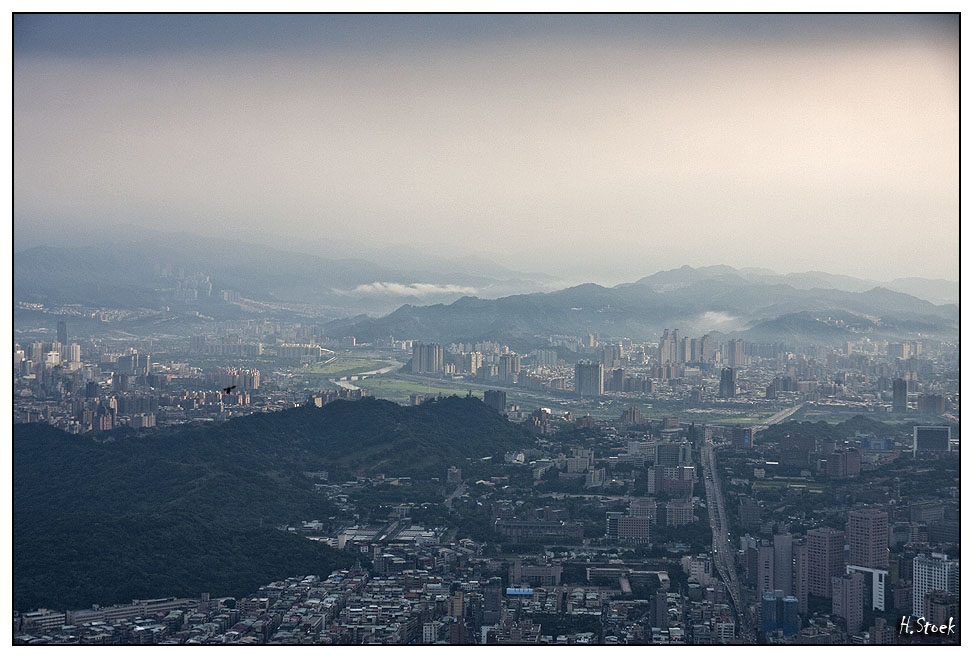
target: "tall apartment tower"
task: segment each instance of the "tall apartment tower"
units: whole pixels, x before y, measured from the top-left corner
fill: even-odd
[[[773,545],[762,545],[757,547],[757,577],[756,588],[758,594],[763,594],[767,592],[773,593],[774,589],[775,573],[775,553]]]
[[[793,591],[792,587],[793,555],[793,540],[791,534],[783,534],[781,535],[775,535],[773,540],[774,552],[774,589],[782,591],[786,597],[791,595]]]
[[[602,363],[580,362],[575,365],[575,391],[580,397],[593,396],[599,396],[604,394],[604,367]]]
[[[850,550],[848,560],[849,564],[869,568],[887,569],[889,565],[888,552],[888,512],[877,508],[867,508],[850,511],[848,515],[848,541]]]
[[[498,368],[498,376],[505,381],[512,381],[514,375],[520,372],[521,368],[521,361],[520,356],[514,353],[510,353],[500,356]]]
[[[60,319],[57,323],[57,341],[63,345],[67,345],[68,341],[66,321]]]
[[[842,575],[845,570],[843,557],[844,539],[844,533],[832,528],[824,527],[810,530],[807,534],[808,558],[808,592],[812,595],[829,598],[831,594],[832,577]]]
[[[682,363],[690,362],[692,359],[692,342],[688,337],[684,337],[678,342],[677,355],[677,362]]]
[[[734,368],[723,368],[721,372],[719,392],[719,398],[731,398],[735,396],[736,387],[735,376],[736,374]]]
[[[843,618],[846,623],[846,630],[849,635],[860,632],[862,628],[864,600],[864,579],[861,573],[856,572],[832,578],[832,614]]]
[[[733,368],[738,368],[745,365],[745,343],[743,339],[735,339],[729,341],[727,344],[727,357],[728,365]]]
[[[793,543],[792,547],[793,563],[793,591],[798,603],[798,611],[802,614],[807,614],[808,610],[808,577],[809,557],[807,540],[801,540]]]
[[[417,374],[424,373],[443,373],[443,347],[438,344],[425,344],[415,343],[413,349],[412,372]]]
[[[499,390],[486,390],[484,393],[484,404],[501,414],[505,414],[506,400],[506,392]]]
[[[700,360],[711,364],[715,359],[716,347],[714,339],[710,334],[705,334],[700,340],[700,352],[701,358]]]
[[[659,361],[660,365],[678,362],[679,332],[673,329],[671,333],[669,329],[665,329],[664,333],[659,342]]]
[[[955,560],[947,560],[946,554],[932,553],[930,558],[923,554],[917,555],[913,560],[913,594],[912,616],[925,616],[925,596],[934,591],[941,591],[955,594],[959,594],[959,562]]]
[[[894,380],[892,385],[893,393],[893,404],[892,411],[895,413],[903,413],[907,411],[907,382],[903,379],[899,378]]]
[[[79,343],[73,343],[65,348],[66,356],[65,360],[73,363],[77,363],[81,362],[81,349]]]

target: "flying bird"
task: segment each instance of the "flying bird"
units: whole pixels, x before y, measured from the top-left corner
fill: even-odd
[[[236,388],[236,386],[234,385],[223,389],[226,394],[229,394],[232,390]]]

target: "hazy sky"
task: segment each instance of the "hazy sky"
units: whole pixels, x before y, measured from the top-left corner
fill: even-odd
[[[287,247],[335,241],[378,246],[409,245],[419,260],[480,254],[506,266],[613,283],[684,264],[768,267],[783,272],[817,269],[884,280],[904,276],[958,279],[959,35],[955,16],[647,16],[16,16],[14,24],[14,229],[27,237],[56,225],[98,236],[117,223],[220,234]]]

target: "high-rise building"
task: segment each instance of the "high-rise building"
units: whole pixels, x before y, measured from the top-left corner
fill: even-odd
[[[515,374],[519,373],[521,369],[521,360],[520,355],[514,353],[510,353],[500,356],[498,367],[498,375],[503,381],[511,382]]]
[[[654,626],[661,628],[668,628],[668,606],[667,593],[662,590],[658,590],[655,595],[654,600]]]
[[[912,594],[913,606],[912,615],[917,616],[924,616],[926,612],[925,599],[927,594],[937,591],[947,592],[955,594],[959,594],[959,564],[957,560],[948,560],[945,554],[933,553],[928,557],[924,554],[917,555],[913,560],[913,587]]]
[[[757,592],[762,594],[768,592],[773,593],[775,578],[774,574],[775,562],[775,551],[772,545],[764,543],[757,547],[757,565],[756,588]]]
[[[484,393],[484,404],[501,414],[505,413],[506,403],[506,392],[499,390],[486,390]]]
[[[780,590],[786,595],[791,595],[793,591],[792,587],[793,555],[793,540],[791,534],[782,534],[780,535],[775,535],[773,540],[774,554],[774,590]]]
[[[797,599],[792,596],[784,595],[781,590],[765,592],[761,598],[760,619],[761,633],[766,635],[779,630],[785,636],[795,635],[798,631],[798,620]]]
[[[66,321],[60,319],[57,323],[57,341],[63,345],[66,345],[68,341],[67,328]]]
[[[686,363],[692,360],[691,340],[687,337],[683,337],[678,343],[677,352],[677,363]]]
[[[643,421],[641,410],[637,406],[632,406],[623,413],[620,418],[620,424],[628,426],[637,426],[642,425]]]
[[[690,340],[689,352],[690,354],[690,361],[696,363],[703,361],[702,352],[702,339],[694,338]]]
[[[893,381],[892,390],[893,388],[893,402],[892,411],[895,413],[903,413],[907,411],[908,388],[906,380],[898,378]]]
[[[618,532],[619,520],[626,515],[622,512],[606,512],[606,537],[610,539],[618,539]]]
[[[692,462],[692,446],[687,442],[678,442],[664,441],[656,444],[655,449],[655,459],[654,464],[659,465],[673,467],[683,465],[690,465]]]
[[[625,376],[623,368],[616,368],[610,372],[609,379],[609,387],[611,391],[618,392],[624,392],[624,386]]]
[[[746,365],[745,347],[745,343],[743,339],[736,339],[728,341],[727,345],[727,359],[728,365],[732,368],[738,368]]]
[[[580,397],[593,396],[599,396],[604,394],[604,367],[602,363],[580,362],[575,365],[575,391]]]
[[[850,564],[846,566],[846,573],[859,573],[863,576],[865,605],[874,610],[885,611],[886,590],[889,583],[889,573],[887,569],[863,567]]]
[[[957,594],[949,592],[939,591],[931,591],[926,594],[924,598],[924,615],[927,621],[935,626],[948,625],[959,617],[959,598]]]
[[[798,611],[802,614],[807,614],[808,610],[808,575],[809,559],[808,548],[806,540],[800,540],[793,543],[792,547],[793,563],[793,589],[794,595],[798,602]]]
[[[772,591],[764,591],[761,597],[760,617],[761,633],[765,635],[773,632],[778,627],[777,614],[777,600]]]
[[[734,397],[736,392],[735,372],[733,368],[722,368],[721,373],[719,391],[719,397],[725,399]]]
[[[750,427],[734,426],[731,430],[731,443],[736,448],[748,449],[752,447],[753,429]]]
[[[45,355],[44,344],[39,341],[35,341],[28,346],[27,358],[35,362],[35,363],[43,361]]]
[[[889,549],[888,513],[881,509],[873,508],[851,510],[848,515],[848,535],[849,551],[848,564],[864,567],[884,569],[888,567],[889,563],[888,557]]]
[[[659,361],[660,365],[679,362],[677,356],[679,339],[678,330],[674,330],[670,333],[670,329],[665,329],[664,333],[659,342]]]
[[[443,349],[441,345],[437,344],[427,344],[415,343],[413,347],[412,372],[416,374],[439,374],[443,372],[444,368]]]
[[[479,369],[483,364],[483,355],[479,352],[475,352],[464,353],[461,358],[461,368],[464,373],[476,374]]]
[[[844,571],[843,549],[844,545],[844,533],[832,528],[824,527],[810,530],[807,534],[808,560],[808,592],[813,595],[826,598],[831,596],[832,577],[841,576]]]
[[[945,396],[932,394],[921,394],[918,398],[917,408],[920,415],[940,415],[944,413],[946,409],[945,403],[946,401]]]
[[[619,344],[608,344],[603,347],[601,352],[602,356],[602,363],[608,368],[612,368],[621,365],[622,355],[622,346]]]
[[[492,625],[497,623],[500,618],[502,599],[502,579],[498,577],[492,577],[484,588],[483,601],[483,621],[485,625]]]
[[[81,363],[81,349],[79,343],[73,343],[66,347],[66,360],[72,363]]]
[[[650,526],[652,522],[649,517],[622,516],[617,521],[618,527],[617,531],[619,540],[624,543],[633,544],[647,544],[650,540]]]
[[[887,349],[888,357],[896,359],[907,359],[911,357],[911,345],[908,343],[889,343]]]
[[[950,451],[951,429],[949,426],[914,426],[914,433],[913,457],[922,452],[944,453]]]
[[[862,573],[855,572],[837,576],[831,578],[832,602],[832,614],[843,618],[846,623],[846,630],[849,635],[860,632],[862,627],[864,600],[864,579]]]

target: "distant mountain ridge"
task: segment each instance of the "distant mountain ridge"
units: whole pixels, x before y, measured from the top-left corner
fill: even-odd
[[[778,274],[770,270],[761,268],[745,268],[737,269],[724,265],[694,268],[687,265],[679,268],[658,272],[638,280],[635,284],[648,286],[658,290],[671,290],[697,282],[731,274],[750,282],[769,284],[785,284],[797,289],[823,288],[854,292],[863,292],[878,287],[908,294],[936,304],[959,303],[959,282],[917,277],[899,278],[886,282],[832,274],[821,271],[811,271],[800,273]]]
[[[284,248],[179,234],[161,234],[76,248],[36,246],[14,253],[14,300],[59,304],[103,305],[124,308],[157,307],[163,302],[157,290],[173,283],[156,276],[154,267],[168,264],[191,273],[199,272],[209,275],[216,294],[222,289],[235,290],[257,301],[305,303],[332,309],[331,318],[357,313],[386,313],[405,303],[420,304],[454,300],[472,291],[484,297],[495,297],[528,290],[549,289],[554,278],[544,275],[519,273],[497,266],[491,276],[489,263],[479,260],[468,268],[457,262],[441,260],[427,266],[395,267],[323,250],[319,255]]]
[[[958,299],[958,282],[910,278],[884,283],[815,271],[780,275],[763,268],[737,269],[724,265],[670,269],[609,288],[592,282],[549,292],[553,281],[540,275],[523,275],[474,259],[466,269],[461,261],[440,261],[424,270],[403,270],[365,260],[313,254],[184,235],[157,234],[145,240],[67,249],[37,247],[14,254],[14,301],[151,309],[156,315],[116,328],[136,333],[167,321],[172,329],[187,332],[199,318],[234,319],[269,312],[303,321],[307,316],[325,321],[330,336],[354,335],[365,341],[388,336],[443,341],[475,340],[536,341],[547,335],[595,332],[608,336],[652,339],[666,326],[697,334],[712,331],[748,336],[767,335],[772,320],[791,315],[789,323],[817,321],[811,315],[847,312],[866,318],[873,324],[862,331],[875,336],[915,335],[952,336],[958,324],[958,308],[941,300]],[[209,274],[213,296],[189,301],[167,301],[179,282],[156,274],[153,266],[167,264]],[[221,302],[220,289],[235,290],[258,304],[242,306]],[[15,322],[50,323],[50,317],[34,317],[28,309],[15,310]],[[809,326],[794,335],[834,335]],[[409,261],[406,253],[389,261]]]
[[[958,327],[958,308],[954,305],[939,305],[879,286],[858,292],[816,287],[797,288],[765,273],[755,277],[722,265],[708,268],[680,268],[609,288],[590,283],[550,293],[536,293],[486,300],[467,296],[448,305],[403,306],[385,317],[336,321],[326,326],[333,335],[353,335],[367,341],[391,335],[444,342],[478,340],[500,340],[522,344],[554,334],[578,335],[595,331],[605,336],[656,339],[664,328],[681,328],[684,335],[718,331],[750,337],[766,336],[773,320],[789,316],[789,336],[825,337],[837,341],[857,331],[875,335],[922,332],[950,337]],[[841,331],[827,331],[806,324],[813,321],[827,324],[829,315],[852,314],[864,321],[834,325]],[[817,274],[800,280],[807,285],[825,278]],[[808,325],[798,331],[795,322]]]

